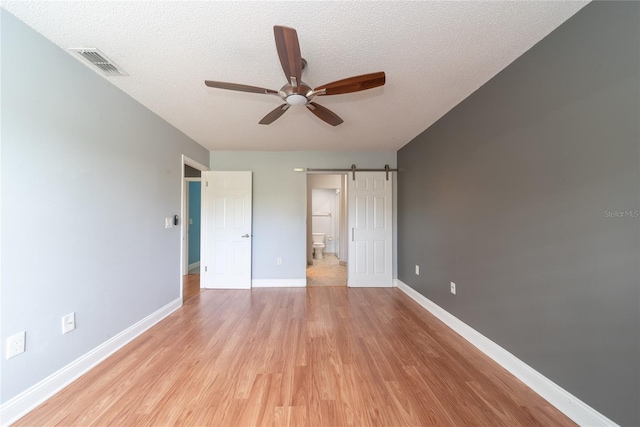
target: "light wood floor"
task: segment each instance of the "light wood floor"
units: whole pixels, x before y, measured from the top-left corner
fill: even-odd
[[[349,289],[345,287],[318,287],[314,288],[261,288],[250,291],[204,290],[186,301],[184,306],[18,422],[16,426],[350,426],[569,426],[574,424],[545,401],[445,326],[397,289]]]
[[[201,290],[200,287],[200,274],[191,274],[183,276],[183,302],[184,302],[196,296],[198,296]]]

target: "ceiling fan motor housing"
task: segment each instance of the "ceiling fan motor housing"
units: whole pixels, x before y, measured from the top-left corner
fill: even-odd
[[[303,105],[307,104],[310,100],[313,93],[313,89],[303,82],[299,82],[301,83],[296,86],[290,85],[288,84],[283,86],[278,93],[281,98],[289,105]]]

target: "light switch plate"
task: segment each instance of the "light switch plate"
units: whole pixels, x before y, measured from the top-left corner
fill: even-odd
[[[75,329],[76,328],[75,323],[75,313],[73,312],[62,317],[62,333],[65,334]]]

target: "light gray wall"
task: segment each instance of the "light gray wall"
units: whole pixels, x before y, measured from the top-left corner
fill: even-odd
[[[2,187],[1,233],[2,255],[1,284],[1,401],[5,402],[180,296],[180,227],[164,230],[164,218],[180,214],[182,153],[203,164],[208,164],[209,152],[5,11],[0,9],[1,29],[1,99],[2,121],[1,171]],[[9,360],[4,358],[6,337],[22,330],[27,331],[26,352]],[[65,335],[61,334],[61,316],[76,312],[77,329]]]
[[[594,2],[586,7],[453,110],[399,151],[398,250],[400,279],[614,421],[629,426],[640,426],[640,353],[639,349],[640,323],[640,198],[640,74],[640,3]],[[449,281],[457,282],[457,296],[449,294]],[[414,274],[415,265],[420,265],[420,276]]]
[[[210,158],[210,166],[212,171],[253,171],[253,230],[252,253],[252,279],[306,279],[306,268],[307,174],[299,172],[293,172],[293,168],[350,168],[353,163],[362,168],[383,168],[386,163],[395,168],[396,162],[396,152],[229,152],[213,151]],[[276,257],[280,257],[284,260],[281,266],[276,265]],[[394,216],[395,214],[395,191],[394,193]]]

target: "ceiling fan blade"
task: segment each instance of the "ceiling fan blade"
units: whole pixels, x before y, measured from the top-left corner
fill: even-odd
[[[238,91],[255,93],[270,94],[278,94],[278,92],[274,90],[258,87],[240,84],[231,83],[205,80],[205,85],[209,87]]]
[[[267,125],[272,123],[286,112],[286,111],[290,106],[291,105],[285,103],[273,110],[264,117],[258,124]]]
[[[306,105],[309,110],[319,118],[332,126],[336,126],[344,122],[342,119],[330,110],[314,102],[310,102]]]
[[[302,68],[302,61],[299,43],[296,30],[292,28],[281,26],[274,26],[274,33],[277,50],[282,67],[286,77],[290,84],[296,86],[301,82]],[[295,82],[291,80],[295,77]]]
[[[314,92],[321,92],[316,95],[332,95],[349,93],[361,91],[385,85],[386,77],[384,72],[375,72],[377,73],[372,73],[348,78],[329,83],[318,87],[314,89]]]

